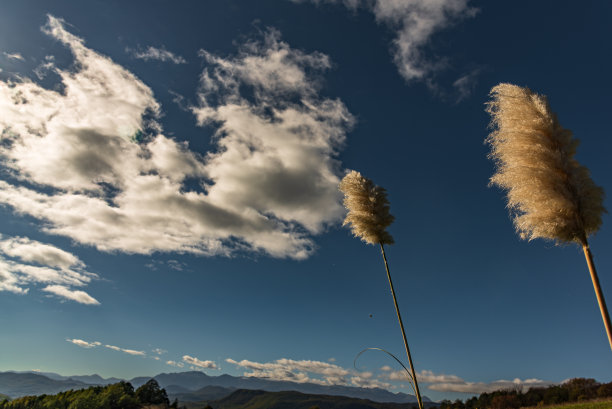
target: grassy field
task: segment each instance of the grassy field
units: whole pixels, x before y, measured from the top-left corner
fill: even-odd
[[[546,406],[537,409],[612,409],[612,400],[606,400],[604,401],[595,401],[580,403],[572,403],[560,405]],[[533,407],[534,409],[537,407]]]

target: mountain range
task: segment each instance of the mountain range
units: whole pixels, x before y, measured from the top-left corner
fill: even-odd
[[[315,395],[341,396],[369,400],[375,402],[404,403],[416,403],[416,398],[412,395],[401,393],[395,393],[379,388],[363,388],[335,385],[321,385],[309,383],[299,383],[284,381],[275,381],[267,379],[252,377],[236,377],[228,375],[210,376],[198,371],[189,371],[174,373],[162,373],[153,377],[161,387],[165,388],[171,400],[177,398],[180,402],[217,401],[229,396],[239,390],[256,390],[270,392],[296,391],[302,394]],[[80,389],[95,385],[107,385],[123,380],[118,378],[103,378],[98,375],[65,376],[48,372],[10,372],[0,372],[0,393],[5,394],[13,398],[29,395],[52,394],[71,389]],[[136,389],[147,382],[152,377],[138,377],[128,380]],[[427,397],[423,397],[424,402],[433,403]]]

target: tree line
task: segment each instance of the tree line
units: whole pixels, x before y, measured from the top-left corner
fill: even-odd
[[[441,403],[440,409],[517,409],[523,407],[549,405],[588,400],[599,398],[612,398],[612,382],[608,383],[599,383],[595,379],[585,378],[574,378],[560,385],[554,385],[546,388],[542,387],[532,388],[525,392],[519,387],[513,389],[496,391],[489,393],[484,393],[479,396],[468,399],[464,402],[459,399],[453,402],[444,399]]]
[[[93,386],[86,389],[65,391],[55,395],[24,396],[13,400],[4,399],[0,404],[0,409],[138,409],[148,405],[161,405],[162,407],[178,409],[178,400],[170,404],[166,391],[160,387],[156,380],[152,379],[135,390],[129,382],[122,381],[117,383],[105,386]]]

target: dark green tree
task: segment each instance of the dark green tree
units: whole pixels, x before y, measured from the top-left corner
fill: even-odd
[[[150,379],[149,381],[140,387],[136,391],[136,396],[141,403],[146,404],[162,404],[164,403],[169,405],[169,400],[165,389],[161,388],[158,383],[155,379]]]

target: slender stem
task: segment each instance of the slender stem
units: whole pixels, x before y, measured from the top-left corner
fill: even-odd
[[[597,299],[604,323],[610,345],[612,350],[612,326],[602,290],[600,285],[598,277],[593,260],[592,254],[589,247],[588,243],[586,241],[583,245],[583,249],[590,273],[596,295]]]
[[[406,336],[395,293],[386,257],[383,244],[380,243],[381,250],[388,278],[399,323],[408,359],[409,365],[414,383],[416,395],[418,402],[419,408],[423,409],[423,405],[420,392],[414,367],[412,359],[408,345]]]

